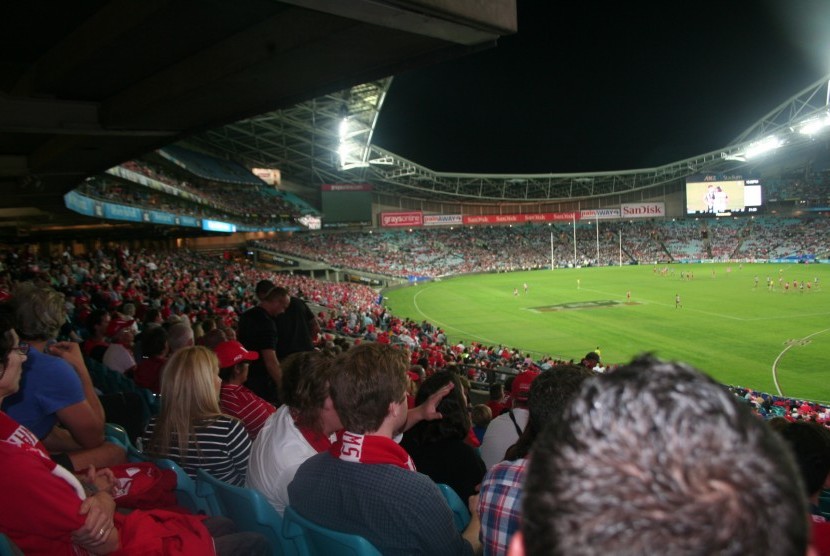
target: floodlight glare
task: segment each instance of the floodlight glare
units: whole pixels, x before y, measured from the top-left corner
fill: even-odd
[[[829,125],[830,125],[830,118],[826,115],[809,119],[801,123],[798,129],[800,134],[811,136],[817,134]]]
[[[341,142],[347,137],[348,131],[348,126],[349,122],[348,117],[344,117],[341,121],[339,125],[339,135]]]
[[[368,166],[368,162],[362,162],[362,146],[358,145],[351,141],[343,141],[338,147],[337,151],[340,161],[339,170],[346,170],[356,168],[362,168]]]
[[[350,150],[349,146],[345,143],[341,143],[338,148],[338,153],[340,157],[342,164],[349,158]]]
[[[777,136],[768,136],[768,137],[750,144],[745,151],[745,157],[748,159],[761,155],[776,149],[783,143]]]

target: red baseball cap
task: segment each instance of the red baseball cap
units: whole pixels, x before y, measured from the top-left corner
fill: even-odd
[[[107,328],[106,332],[106,336],[112,338],[116,337],[121,331],[125,329],[130,327],[136,321],[132,320],[128,320],[121,318],[113,318],[110,322]]]
[[[522,401],[526,401],[528,400],[531,383],[541,374],[540,371],[528,370],[518,374],[513,381],[511,391],[511,397],[515,400]]]
[[[221,343],[217,345],[215,352],[219,360],[220,368],[226,368],[231,367],[242,361],[253,361],[259,359],[259,353],[255,351],[247,351],[239,341],[230,340]]]

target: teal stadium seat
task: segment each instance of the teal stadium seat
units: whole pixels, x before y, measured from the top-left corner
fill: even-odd
[[[124,392],[135,392],[140,396],[142,404],[142,419],[144,423],[148,422],[152,416],[157,415],[160,410],[160,397],[148,389],[137,386],[134,381],[122,374],[108,368],[101,363],[86,356],[84,360],[94,385],[104,394],[108,394]]]
[[[23,552],[4,534],[0,532],[0,556],[22,556]]]
[[[454,524],[459,532],[463,531],[469,523],[471,516],[467,506],[450,486],[440,483],[436,483],[439,489],[446,500],[453,513]]]
[[[211,510],[231,519],[241,531],[255,532],[264,535],[270,542],[273,556],[292,556],[296,555],[294,548],[283,536],[283,519],[259,492],[253,489],[231,485],[217,479],[202,469],[197,469],[197,493],[205,500]]]
[[[151,461],[151,458],[139,450],[132,444],[126,431],[122,426],[114,423],[105,423],[105,435],[108,441],[121,445],[127,451],[127,460],[130,462],[144,462]]]
[[[327,556],[331,555],[346,556],[381,556],[380,552],[365,538],[357,535],[349,534],[325,528],[301,516],[289,505],[285,510],[283,518],[283,536],[293,542],[298,556]]]
[[[114,423],[105,423],[105,435],[109,441],[113,441],[119,443],[125,448],[132,444],[125,429],[121,425]]]
[[[819,496],[819,509],[822,514],[825,518],[830,520],[830,489],[823,489]]]

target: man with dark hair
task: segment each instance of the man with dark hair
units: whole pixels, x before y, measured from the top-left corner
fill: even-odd
[[[527,370],[516,375],[511,385],[511,392],[512,406],[509,410],[494,418],[488,426],[481,444],[481,457],[488,469],[504,459],[506,450],[517,441],[525,428],[529,419],[527,404],[531,383],[541,373],[537,370]]]
[[[489,393],[489,399],[485,404],[490,408],[493,418],[495,418],[502,414],[504,410],[509,409],[510,404],[505,402],[505,397],[504,384],[495,381],[494,383],[490,384]]]
[[[277,345],[276,350],[277,358],[281,361],[293,353],[314,350],[314,340],[320,332],[320,326],[314,314],[303,300],[291,295],[289,305],[285,310],[274,318],[277,334]],[[262,280],[257,283],[255,290],[258,300],[275,286],[270,280]]]
[[[593,352],[588,352],[581,362],[582,365],[590,369],[599,370],[601,367],[600,359],[600,355],[595,351],[591,351]]]
[[[512,536],[519,528],[523,490],[528,461],[528,454],[535,439],[549,421],[554,413],[562,411],[567,403],[578,393],[581,384],[595,373],[581,365],[560,366],[544,372],[531,383],[528,400],[529,422],[516,444],[510,447],[506,454],[507,460],[497,464],[488,471],[482,482],[480,490],[479,512],[481,516],[481,537],[485,555],[498,555],[505,554]]]
[[[275,284],[270,280],[264,279],[257,282],[254,292],[257,298],[257,299],[261,300],[269,291],[275,287]]]
[[[779,432],[792,449],[801,474],[810,504],[811,532],[812,546],[816,549],[819,556],[830,554],[830,524],[819,508],[819,497],[822,491],[827,487],[830,476],[830,430],[825,425],[814,422],[789,422],[785,421]]]
[[[219,376],[222,381],[220,396],[220,406],[223,413],[237,418],[242,421],[252,440],[256,438],[269,416],[276,412],[276,408],[244,386],[249,372],[249,366],[252,361],[256,361],[259,357],[258,353],[246,350],[238,341],[231,340],[218,344],[214,350],[219,362]]]
[[[344,428],[330,449],[314,456],[301,465],[288,489],[290,504],[300,514],[324,527],[362,536],[384,554],[415,554],[446,555],[471,554],[478,548],[479,525],[476,496],[471,498],[470,509],[473,517],[462,535],[454,526],[452,512],[436,484],[425,475],[417,473],[410,457],[392,438],[404,430],[407,420],[406,387],[405,374],[409,366],[407,353],[386,344],[364,343],[347,351],[335,360],[331,374],[331,399]]]
[[[273,415],[269,416],[253,443],[247,476],[248,486],[254,488],[265,495],[271,505],[282,515],[288,503],[288,487],[300,465],[315,454],[328,450],[335,439],[334,434],[343,428],[332,401],[329,384],[334,356],[322,351],[295,353],[283,361],[282,390],[285,402]],[[444,388],[425,403],[407,412],[407,428],[422,420],[429,420],[442,417],[435,408],[450,388]]]
[[[329,380],[333,357],[323,352],[306,352],[296,354],[283,361],[282,390],[285,402],[273,415],[269,416],[252,446],[247,478],[248,486],[261,492],[279,513],[283,514],[288,502],[288,486],[293,479],[298,467],[310,457],[331,447],[332,435],[343,427],[330,399]]]
[[[291,300],[287,290],[281,287],[273,287],[259,298],[259,304],[247,310],[240,316],[238,328],[238,340],[247,350],[259,352],[259,359],[252,362],[249,368],[249,376],[245,385],[256,394],[262,398],[277,405],[280,403],[279,386],[281,382],[281,367],[276,353],[277,333],[273,318],[288,309]]]
[[[169,350],[168,334],[163,326],[155,326],[143,332],[143,357],[139,362],[134,373],[134,380],[137,386],[149,389],[156,394],[160,393],[161,374],[166,363]]]
[[[87,337],[82,343],[81,348],[84,356],[92,358],[100,362],[103,362],[103,356],[109,346],[106,336],[106,333],[110,323],[111,317],[107,310],[100,309],[94,309],[86,319]]]
[[[646,355],[613,372],[587,380],[576,398],[562,413],[555,415],[535,443],[526,481],[521,530],[511,541],[510,555],[547,555],[554,554],[725,554],[740,555],[771,551],[780,555],[804,555],[808,540],[807,503],[793,458],[778,435],[721,385],[683,363],[664,362]]]

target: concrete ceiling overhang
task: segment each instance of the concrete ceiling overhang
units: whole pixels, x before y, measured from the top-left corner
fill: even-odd
[[[6,21],[0,65],[0,186],[3,198],[0,227],[94,222],[64,209],[62,196],[86,177],[198,132],[294,104],[317,96],[494,45],[498,37],[516,32],[516,0],[168,0],[63,2],[31,1],[4,8]]]

